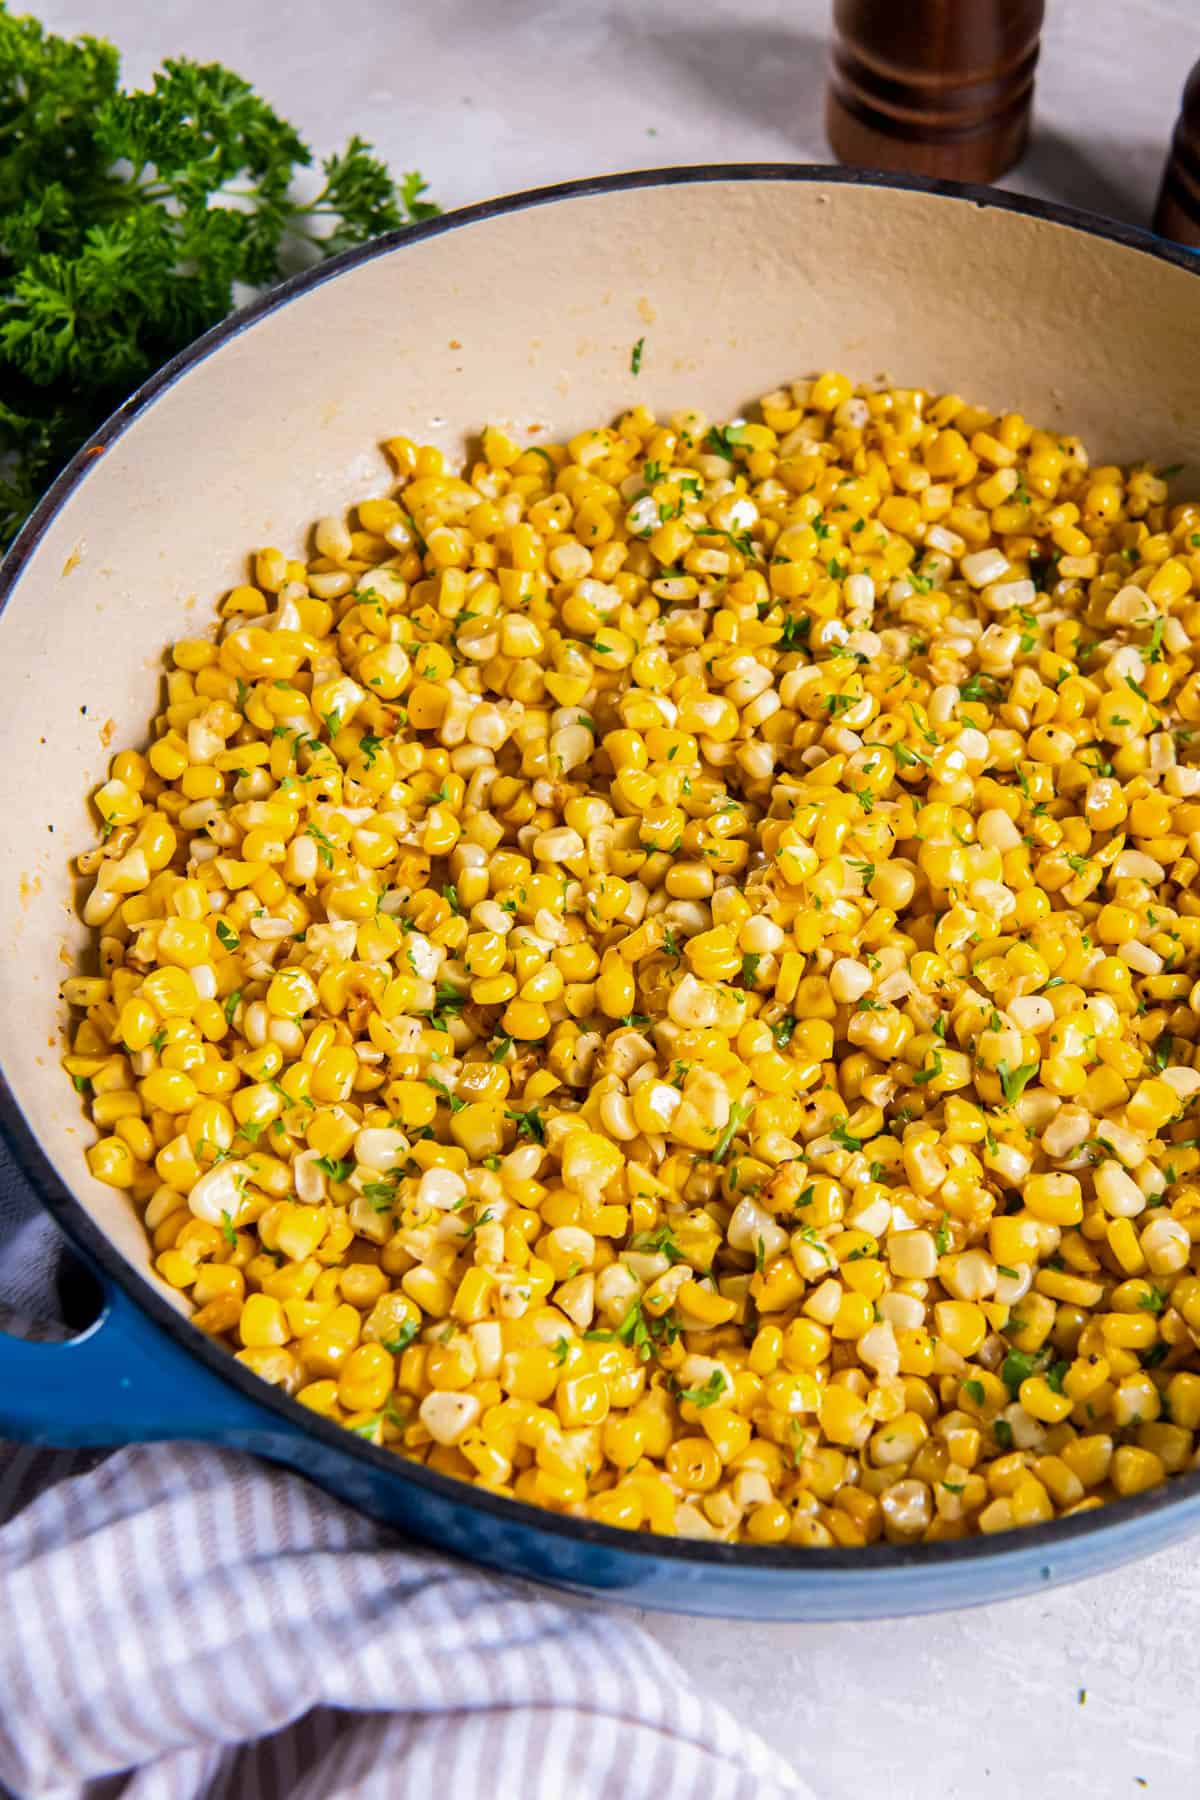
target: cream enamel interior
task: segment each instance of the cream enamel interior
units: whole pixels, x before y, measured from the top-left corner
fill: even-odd
[[[378,441],[396,432],[457,448],[488,420],[551,440],[641,401],[662,413],[688,403],[724,419],[779,382],[826,367],[961,393],[1081,432],[1094,456],[1200,464],[1200,315],[1192,276],[1152,256],[1063,225],[923,192],[807,181],[727,178],[629,188],[526,206],[381,254],[292,298],[192,366],[97,460],[35,546],[0,617],[0,653],[8,699],[0,723],[0,1068],[58,1173],[132,1263],[147,1265],[143,1232],[125,1198],[91,1179],[82,1156],[92,1130],[59,1063],[63,1014],[57,991],[85,937],[74,919],[70,858],[96,839],[86,794],[104,776],[112,747],[142,742],[158,701],[163,647],[209,626],[215,599],[244,573],[246,550],[268,543],[298,550],[309,521],[391,485]],[[631,374],[631,346],[646,337],[640,376]]]

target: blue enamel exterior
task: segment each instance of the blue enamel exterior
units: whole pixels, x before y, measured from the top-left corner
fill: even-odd
[[[63,1447],[186,1438],[242,1449],[289,1467],[399,1532],[498,1571],[648,1608],[725,1617],[818,1621],[925,1613],[990,1602],[1102,1572],[1200,1531],[1200,1472],[1177,1478],[1155,1490],[1070,1519],[1022,1531],[941,1544],[802,1551],[657,1538],[554,1515],[457,1482],[357,1439],[264,1384],[190,1325],[103,1237],[60,1179],[0,1073],[0,1126],[13,1155],[55,1219],[94,1269],[104,1296],[99,1318],[85,1334],[66,1344],[34,1343],[0,1333],[0,1436]],[[990,190],[814,166],[735,165],[648,172],[568,185],[485,204],[374,242],[284,284],[179,355],[119,409],[58,478],[0,567],[0,616],[33,546],[87,472],[94,449],[111,443],[170,386],[221,344],[301,293],[377,256],[403,253],[404,244],[465,227],[479,219],[584,195],[652,185],[751,180],[915,189],[958,199],[965,205],[1022,212],[1133,247],[1151,258],[1200,274],[1200,260],[1139,230]]]
[[[198,1364],[188,1344],[177,1342],[124,1292],[102,1278],[106,1296],[100,1318],[85,1334],[65,1344],[31,1342],[0,1334],[0,1436],[65,1446],[185,1438],[246,1450],[296,1470],[361,1510],[413,1537],[504,1572],[654,1609],[759,1619],[848,1619],[944,1610],[1020,1594],[1115,1566],[1200,1529],[1200,1492],[1124,1519],[1106,1519],[1101,1530],[1073,1536],[1064,1525],[954,1545],[828,1553],[785,1552],[682,1544],[585,1526],[500,1500],[480,1509],[459,1482],[436,1477],[417,1483],[413,1466],[333,1430],[333,1442],[319,1440],[311,1426],[286,1419]]]

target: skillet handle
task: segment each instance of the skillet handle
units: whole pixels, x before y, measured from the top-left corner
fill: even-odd
[[[92,1265],[103,1298],[98,1318],[83,1334],[63,1342],[32,1341],[0,1331],[0,1438],[65,1448],[169,1439],[186,1439],[233,1443],[248,1447],[288,1428],[265,1414],[184,1350]]]

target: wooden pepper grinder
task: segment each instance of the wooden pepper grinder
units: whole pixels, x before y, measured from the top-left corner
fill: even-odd
[[[1044,0],[833,0],[834,42],[826,121],[830,144],[841,162],[949,179],[990,182],[1002,175],[1020,157],[1027,138]]]
[[[1165,167],[1152,227],[1159,234],[1189,246],[1200,247],[1200,62],[1193,68],[1185,87],[1180,114]]]

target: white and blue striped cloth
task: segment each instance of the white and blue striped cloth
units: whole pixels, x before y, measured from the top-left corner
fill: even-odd
[[[18,1800],[413,1800],[763,1800],[810,1792],[760,1739],[694,1690],[672,1660],[624,1613],[559,1601],[403,1543],[301,1480],[233,1452],[170,1443],[94,1454],[0,1447],[0,1785]],[[0,1157],[0,1290],[28,1316],[43,1313],[54,1238]]]

